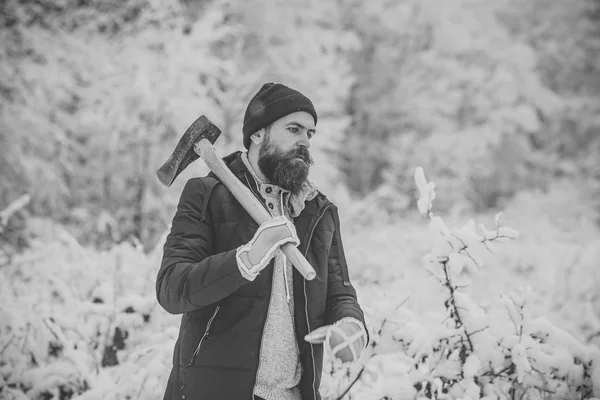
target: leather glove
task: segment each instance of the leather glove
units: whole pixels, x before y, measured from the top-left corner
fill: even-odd
[[[327,325],[317,329],[305,336],[305,340],[314,344],[324,343],[327,351],[336,359],[344,363],[356,361],[360,356],[366,345],[367,336],[366,331],[362,323],[358,320],[351,317],[343,318],[332,325]]]
[[[239,270],[244,278],[253,281],[262,269],[266,267],[274,256],[277,249],[284,244],[290,242],[297,246],[300,242],[293,224],[284,216],[274,217],[260,225],[256,233],[250,241],[236,250],[236,258]]]

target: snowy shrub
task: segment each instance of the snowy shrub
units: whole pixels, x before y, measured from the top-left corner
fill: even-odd
[[[401,400],[424,399],[482,399],[489,400],[512,399],[588,399],[600,397],[600,349],[593,345],[585,345],[543,317],[534,317],[528,308],[533,296],[531,290],[503,295],[496,302],[485,308],[475,303],[465,290],[470,285],[469,276],[483,266],[483,253],[495,251],[499,243],[519,238],[518,232],[502,224],[502,214],[496,215],[494,228],[490,229],[470,221],[461,228],[448,228],[440,216],[433,216],[432,207],[436,194],[434,182],[426,182],[423,170],[417,167],[415,179],[420,196],[417,204],[420,213],[428,218],[432,244],[431,251],[425,257],[427,270],[444,291],[443,313],[429,313],[418,315],[399,307],[378,326],[371,328],[371,341],[359,363],[341,369],[332,364],[329,380],[344,384],[342,388],[330,383],[323,391],[326,399],[342,399],[346,394],[355,399],[388,399]]]
[[[25,254],[15,257],[12,264],[0,270],[0,398],[59,400],[74,399],[161,399],[171,362],[172,349],[177,335],[176,317],[165,314],[155,300],[154,283],[158,252],[145,254],[138,245],[123,244],[103,253],[80,247],[73,237],[62,231],[55,239],[46,243],[38,243]]]

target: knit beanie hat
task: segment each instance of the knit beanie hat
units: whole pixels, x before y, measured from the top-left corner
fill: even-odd
[[[317,114],[311,101],[301,93],[282,84],[276,83],[265,83],[250,101],[246,110],[244,118],[243,133],[243,142],[245,149],[249,148],[251,135],[264,127],[269,125],[279,119],[294,112],[303,111],[307,112],[313,116],[315,124],[317,123]]]

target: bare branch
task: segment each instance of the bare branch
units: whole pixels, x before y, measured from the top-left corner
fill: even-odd
[[[340,400],[344,398],[344,397],[351,389],[360,379],[366,368],[368,361],[375,355],[371,355],[371,356],[363,366],[357,375],[354,379],[349,385],[336,400]]]

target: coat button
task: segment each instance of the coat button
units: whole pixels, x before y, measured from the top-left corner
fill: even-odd
[[[266,190],[266,193],[270,194],[272,191],[272,187],[268,187],[264,190]]]
[[[184,394],[182,394],[181,398],[185,400],[186,399],[186,395]]]
[[[181,388],[182,391],[185,387],[185,384],[182,384],[180,388]]]
[[[275,208],[274,207],[272,203],[268,203],[268,207],[271,209]]]

